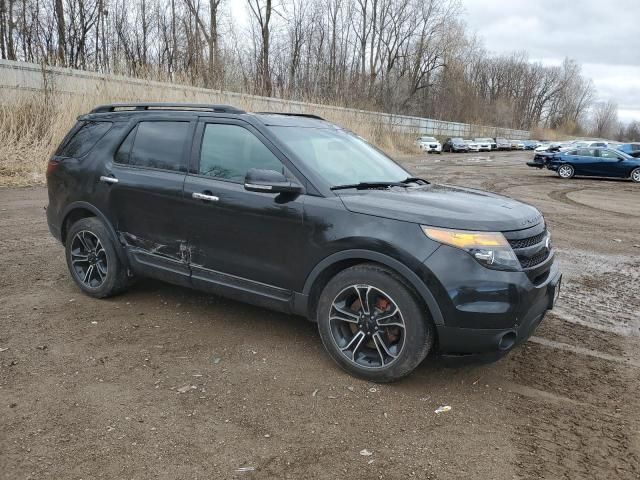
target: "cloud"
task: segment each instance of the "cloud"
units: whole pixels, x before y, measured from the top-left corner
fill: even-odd
[[[483,39],[487,50],[497,53],[527,51],[530,57],[546,64],[559,64],[566,56],[581,62],[585,74],[593,79],[600,99],[617,101],[620,108],[620,117],[631,118],[640,111],[640,30],[637,23],[640,16],[640,0],[579,0],[535,0],[463,0],[465,22]]]

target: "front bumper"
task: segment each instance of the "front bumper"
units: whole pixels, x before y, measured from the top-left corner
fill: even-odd
[[[540,283],[534,284],[525,271],[512,272],[493,270],[483,267],[465,251],[442,245],[424,264],[432,274],[422,278],[434,294],[444,319],[444,325],[436,325],[439,354],[449,358],[483,360],[496,360],[529,338],[543,319],[547,311],[552,309],[559,293],[562,276],[553,255],[548,258],[548,273]]]
[[[526,162],[527,166],[541,169],[545,167],[545,164],[543,163],[532,161],[530,162]]]
[[[440,153],[443,147],[436,145],[423,144],[420,148],[424,151],[429,153],[433,152]]]

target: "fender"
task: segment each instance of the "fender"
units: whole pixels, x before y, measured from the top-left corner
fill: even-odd
[[[415,288],[428,307],[436,325],[444,325],[444,320],[440,309],[434,296],[418,276],[410,269],[402,263],[395,259],[384,254],[370,250],[356,249],[351,249],[335,253],[327,257],[318,263],[307,277],[304,285],[302,294],[308,298],[314,282],[325,269],[340,261],[351,259],[361,259],[370,260],[386,266],[397,272]]]
[[[62,216],[61,214],[62,221],[59,227],[61,232],[69,214],[76,210],[81,209],[90,211],[103,222],[114,244],[116,252],[119,258],[124,265],[129,265],[128,259],[120,241],[119,241],[117,233],[112,224],[104,214],[95,206],[85,201],[76,201],[69,204],[64,210]]]

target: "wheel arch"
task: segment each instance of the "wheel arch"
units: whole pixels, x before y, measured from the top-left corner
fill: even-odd
[[[96,217],[101,220],[108,232],[114,244],[114,246],[119,258],[124,265],[128,265],[128,260],[123,248],[118,239],[117,233],[108,218],[95,206],[87,202],[81,201],[70,203],[64,210],[60,227],[60,235],[62,243],[66,244],[66,236],[69,229],[74,223],[84,218]]]
[[[358,264],[373,262],[389,268],[411,285],[416,291],[427,307],[435,325],[445,325],[442,313],[434,296],[425,284],[414,272],[401,262],[387,255],[369,250],[355,249],[335,253],[319,262],[307,277],[304,285],[302,294],[307,298],[306,311],[309,319],[315,322],[315,313],[321,291],[331,278],[341,271]]]

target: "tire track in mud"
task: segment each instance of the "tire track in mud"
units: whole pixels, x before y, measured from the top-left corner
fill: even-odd
[[[577,188],[568,188],[549,192],[548,196],[553,200],[561,202],[573,207],[582,208],[599,212],[618,217],[627,218],[630,216],[639,216],[631,214],[618,212],[606,209],[598,208],[578,202],[567,196],[571,193],[592,189],[588,187],[579,187]]]

